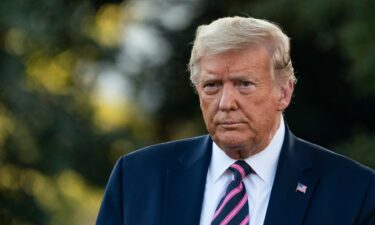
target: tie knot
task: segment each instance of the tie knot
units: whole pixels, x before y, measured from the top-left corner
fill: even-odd
[[[241,180],[243,179],[253,171],[251,167],[244,161],[242,160],[238,160],[229,167],[229,168],[233,173],[235,177],[236,180]]]

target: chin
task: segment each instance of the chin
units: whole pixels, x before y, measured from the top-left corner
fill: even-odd
[[[250,151],[245,146],[243,143],[223,143],[222,149],[230,158],[237,159],[243,159],[248,157],[252,155]]]
[[[244,140],[241,140],[238,135],[234,135],[236,136],[229,136],[214,138],[215,143],[217,143],[221,148],[235,151],[241,151],[241,150],[246,148],[247,144],[248,143]]]
[[[219,134],[217,132],[216,134],[212,136],[213,141],[223,150],[229,155],[228,153],[233,153],[237,152],[237,154],[244,155],[250,155],[254,148],[250,146],[254,146],[253,138],[245,135],[244,136],[242,132],[227,132]]]

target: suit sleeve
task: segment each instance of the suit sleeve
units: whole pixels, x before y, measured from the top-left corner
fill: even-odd
[[[375,225],[375,173],[373,173],[370,179],[370,180],[367,193],[366,192],[366,197],[363,205],[361,214],[358,221],[357,225]]]
[[[124,192],[123,186],[124,158],[120,158],[116,163],[113,169],[108,182],[104,195],[100,208],[96,223],[96,225],[123,225],[123,198]]]

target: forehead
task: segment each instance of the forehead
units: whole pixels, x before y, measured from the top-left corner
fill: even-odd
[[[214,55],[203,56],[200,61],[201,73],[204,75],[215,75],[228,74],[259,73],[270,72],[271,64],[269,52],[265,48],[261,47],[249,47],[244,49],[238,50],[234,50]]]

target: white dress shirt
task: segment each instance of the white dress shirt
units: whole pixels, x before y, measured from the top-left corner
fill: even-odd
[[[264,224],[265,216],[268,205],[273,184],[279,157],[285,133],[285,126],[282,116],[280,125],[270,143],[265,149],[254,155],[248,158],[244,159],[251,167],[256,172],[249,175],[243,180],[248,196],[250,220],[250,225],[260,225]],[[201,214],[200,225],[210,225],[218,203],[225,193],[226,188],[233,178],[233,174],[227,171],[228,167],[236,161],[236,160],[229,157],[213,142],[211,161],[208,169],[204,197]]]

